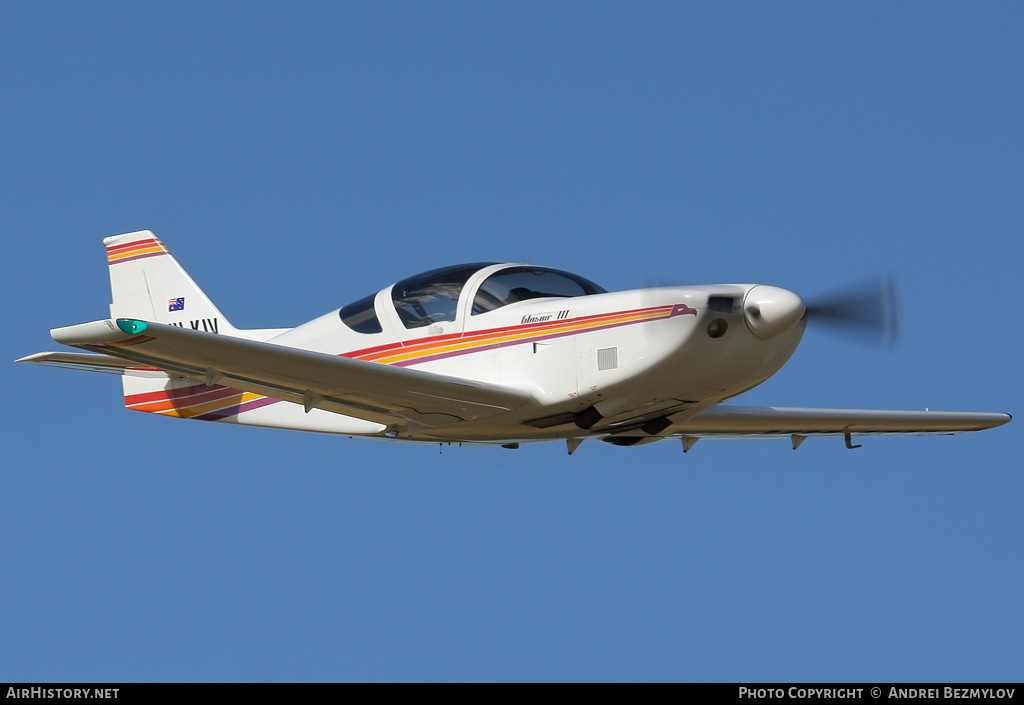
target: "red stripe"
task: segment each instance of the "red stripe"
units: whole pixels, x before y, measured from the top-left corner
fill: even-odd
[[[220,385],[215,385],[208,389],[204,383],[187,387],[183,387],[125,396],[125,404],[134,404],[172,399],[183,399],[207,393],[229,396],[240,392],[240,390]]]
[[[153,239],[143,240],[107,247],[108,254],[115,254],[127,250],[144,246],[147,247],[155,245],[163,247],[161,242],[155,238]]]
[[[340,354],[340,356],[351,358],[359,358],[381,352],[404,348],[404,351],[413,352],[426,350],[443,342],[459,339],[469,342],[477,341],[501,334],[516,331],[527,331],[541,333],[549,329],[562,327],[568,324],[577,325],[604,319],[647,312],[672,311],[672,304],[653,307],[643,308],[558,320],[535,323],[521,324],[466,333],[434,337],[409,343],[405,345],[397,344],[384,345]]]
[[[426,350],[460,338],[468,342],[485,342],[486,338],[517,331],[527,331],[541,335],[526,340],[498,341],[492,346],[483,345],[473,348],[442,353],[436,356],[427,356],[395,363],[402,367],[441,358],[523,343],[547,337],[556,337],[645,321],[626,321],[593,328],[583,331],[574,330],[566,331],[545,337],[543,332],[569,325],[577,325],[641,313],[672,312],[674,305],[663,305],[574,318],[535,323],[514,325],[469,333],[433,337],[404,346],[400,343],[391,343],[339,354],[342,358],[357,358],[383,352],[400,350],[413,352]],[[189,400],[191,404],[225,399],[242,392],[234,388],[218,385],[208,388],[204,383],[191,386],[125,396],[125,406],[172,400]],[[137,336],[126,343],[140,339],[153,339],[146,336]]]
[[[400,349],[402,348],[402,343],[390,343],[383,345],[339,354],[339,356],[350,358],[353,358],[378,352]]]
[[[603,330],[623,326],[647,322],[653,319],[642,319],[638,320],[622,321],[589,327],[584,331],[575,330],[555,331],[548,334],[535,335],[524,339],[500,340],[490,344],[480,345],[472,348],[441,352],[433,355],[427,355],[407,360],[400,360],[391,364],[398,367],[406,367],[436,360],[489,350],[544,340],[548,340],[582,333]]]

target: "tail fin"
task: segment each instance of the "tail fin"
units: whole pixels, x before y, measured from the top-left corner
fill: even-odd
[[[146,230],[106,238],[103,242],[107,251],[112,297],[110,309],[112,318],[136,318],[214,333],[237,335],[236,330],[185,271],[151,231]]]

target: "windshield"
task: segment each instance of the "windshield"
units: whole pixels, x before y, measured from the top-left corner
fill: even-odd
[[[605,289],[583,278],[567,272],[547,268],[527,266],[517,266],[502,270],[487,278],[480,287],[473,302],[473,315],[482,314],[519,301],[539,298],[558,297],[573,297],[601,293],[607,293]]]

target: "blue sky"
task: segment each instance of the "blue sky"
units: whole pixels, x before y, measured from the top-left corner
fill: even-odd
[[[764,282],[812,297],[878,274],[899,279],[905,324],[900,345],[886,351],[810,330],[789,364],[742,402],[794,406],[1020,412],[1022,332],[1018,301],[1024,215],[1024,60],[1019,39],[1024,10],[1019,3],[295,3],[48,3],[0,6],[0,225],[6,242],[4,359],[57,348],[48,329],[106,317],[109,293],[102,237],[139,229],[153,229],[234,324],[244,327],[294,326],[421,270],[456,262],[528,259],[577,272],[610,289],[667,283]],[[1024,646],[1021,424],[955,437],[868,438],[853,452],[838,439],[810,439],[795,453],[786,441],[700,442],[685,457],[677,441],[626,449],[588,442],[569,458],[563,445],[445,449],[163,419],[124,411],[116,377],[9,364],[0,367],[7,398],[0,425],[5,450],[0,482],[0,681],[393,680],[1020,681]]]

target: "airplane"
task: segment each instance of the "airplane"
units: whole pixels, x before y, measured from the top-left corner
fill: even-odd
[[[610,293],[579,275],[533,264],[473,263],[440,268],[412,276],[291,329],[238,329],[230,323],[150,230],[104,238],[112,293],[110,318],[51,330],[53,340],[88,352],[43,352],[21,358],[18,362],[120,374],[126,408],[171,417],[443,445],[493,444],[512,449],[526,442],[563,441],[571,455],[583,441],[595,439],[619,446],[636,446],[669,438],[680,439],[685,452],[703,438],[790,438],[794,451],[809,436],[843,436],[847,448],[857,448],[852,436],[891,434],[948,434],[994,428],[1012,420],[1008,413],[925,412],[735,406],[722,403],[764,382],[784,365],[800,343],[809,318],[834,316],[857,324],[859,301],[814,308],[789,290],[762,284],[656,287]]]

